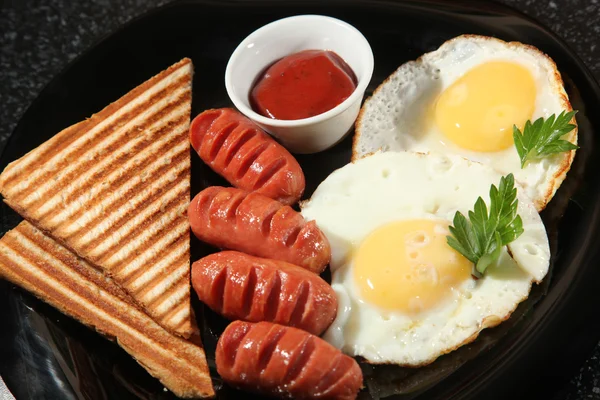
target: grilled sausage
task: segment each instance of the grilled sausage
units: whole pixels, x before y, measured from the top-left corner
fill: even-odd
[[[248,193],[239,189],[212,186],[197,194],[190,204],[188,210],[188,217],[193,232],[198,239],[217,247],[234,250],[257,256],[285,261],[319,274],[330,261],[331,253],[329,242],[314,221],[306,222],[300,213],[274,200],[256,193]]]
[[[281,261],[255,257],[235,251],[224,251],[202,258],[192,264],[192,284],[200,300],[213,310],[231,320],[239,319],[253,322],[268,321],[305,330],[319,336],[332,323],[337,311],[337,298],[331,286],[318,276],[300,267]]]
[[[355,399],[362,385],[362,372],[356,361],[320,338],[298,329],[267,322],[254,323],[239,321],[235,321],[228,326],[220,337],[216,348],[216,361],[217,371],[223,380],[233,386],[246,390],[284,398],[305,399]]]
[[[249,192],[254,191],[288,205],[293,204],[301,198],[305,188],[305,178],[301,167],[292,155],[284,148],[252,121],[233,109],[227,108],[207,110],[195,117],[190,126],[190,142],[202,160],[216,172],[224,177],[234,186]]]

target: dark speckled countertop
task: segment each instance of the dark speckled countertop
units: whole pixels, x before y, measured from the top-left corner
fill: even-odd
[[[160,0],[0,0],[0,114],[0,148],[1,150],[20,117],[45,84],[71,60],[99,39],[133,17],[165,2]],[[519,9],[548,27],[565,40],[600,81],[600,0],[501,0],[501,2]],[[600,399],[600,344],[568,384],[552,400],[567,399]]]

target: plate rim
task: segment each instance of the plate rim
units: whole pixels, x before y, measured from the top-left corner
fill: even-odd
[[[12,147],[17,134],[21,129],[23,121],[30,119],[30,115],[35,112],[48,89],[68,73],[74,65],[112,37],[128,29],[143,20],[164,12],[169,9],[189,5],[199,6],[216,5],[220,6],[224,4],[235,5],[256,6],[256,3],[265,4],[274,4],[278,2],[270,0],[249,1],[245,0],[227,0],[223,1],[213,0],[177,0],[150,9],[139,14],[93,41],[88,47],[67,63],[41,88],[22,114],[7,140],[0,154],[0,167],[5,167],[5,161],[9,158],[8,149]],[[400,7],[410,4],[420,4],[421,9],[424,3],[433,5],[448,4],[450,8],[460,6],[474,11],[486,5],[494,5],[496,13],[509,13],[532,24],[559,45],[562,51],[572,60],[584,79],[593,84],[585,89],[592,92],[594,96],[600,100],[600,86],[597,79],[582,59],[563,39],[542,23],[511,6],[500,3],[495,0],[487,0],[483,2],[456,2],[440,0],[427,0],[423,1],[409,0],[394,1],[390,0],[378,0],[370,2],[366,0],[359,0],[354,3],[385,5],[389,7]],[[574,290],[575,284],[562,293],[563,307]],[[544,324],[541,320],[529,335],[541,336]],[[542,320],[547,320],[552,311],[550,305]],[[303,6],[318,4],[315,0],[303,2]],[[595,215],[600,214],[600,205],[596,205],[593,210]],[[332,3],[345,4],[344,0],[333,0]],[[600,341],[600,329],[596,329],[596,338]],[[585,265],[580,265],[576,271],[580,271]],[[580,274],[576,274],[579,280],[584,279]],[[471,391],[476,396],[475,388],[474,386]],[[600,233],[600,226],[594,229]],[[600,193],[600,189],[596,188],[595,192]],[[594,348],[590,348],[587,357]],[[543,297],[547,298],[550,292]],[[562,300],[559,298],[554,301]]]

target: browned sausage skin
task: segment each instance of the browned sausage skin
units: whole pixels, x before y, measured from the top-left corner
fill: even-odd
[[[238,189],[213,186],[207,188],[195,196],[188,209],[188,217],[193,233],[201,240],[217,247],[234,250],[257,256],[285,261],[317,273],[322,272],[330,260],[331,252],[329,242],[314,221],[306,222],[300,213],[274,200],[256,193],[248,193]]]
[[[254,191],[289,205],[299,201],[305,189],[305,177],[299,164],[289,152],[261,129],[258,125],[235,110],[230,108],[207,110],[195,117],[190,126],[190,142],[202,160],[216,172],[229,181],[232,185],[249,192]]]
[[[305,330],[319,336],[329,327],[337,313],[337,299],[334,291],[325,281],[315,274],[294,265],[281,261],[255,257],[235,251],[224,251],[202,258],[192,264],[192,284],[200,300],[213,310],[231,320],[239,319],[253,322],[268,321]]]
[[[298,329],[267,322],[254,323],[239,321],[235,321],[226,328],[217,343],[216,358],[217,371],[223,380],[231,385],[245,390],[262,393],[282,398],[307,399],[355,399],[362,385],[362,372],[356,361],[320,338]]]

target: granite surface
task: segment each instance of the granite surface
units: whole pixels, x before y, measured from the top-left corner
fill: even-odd
[[[20,117],[45,84],[71,60],[99,39],[133,17],[165,2],[164,0],[99,0],[83,1],[61,0],[0,0],[0,122],[0,151]],[[600,0],[502,0],[502,2],[524,12],[540,22],[562,37],[579,56],[595,75],[596,79],[600,81]],[[600,399],[600,346],[598,346],[571,381],[556,395],[555,399]]]

